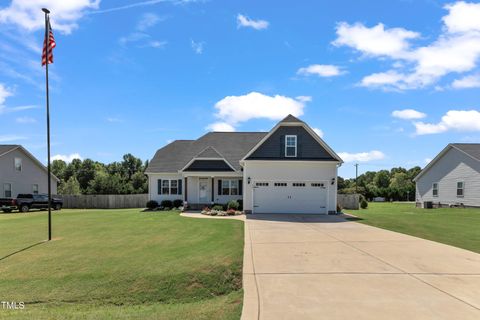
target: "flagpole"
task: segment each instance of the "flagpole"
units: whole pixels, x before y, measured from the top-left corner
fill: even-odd
[[[48,241],[52,240],[51,211],[51,176],[50,141],[50,125],[49,102],[49,86],[48,69],[49,61],[50,47],[49,40],[50,42],[49,17],[50,12],[47,8],[42,8],[42,10],[45,14],[45,31],[46,53],[46,65],[45,63],[46,71],[46,105],[47,127],[47,153],[48,189]]]

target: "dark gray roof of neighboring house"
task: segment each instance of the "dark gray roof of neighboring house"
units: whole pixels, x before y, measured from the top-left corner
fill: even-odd
[[[480,161],[480,143],[454,143],[451,145],[457,148],[466,153],[472,157]]]
[[[19,147],[19,145],[0,145],[0,156],[14,149]]]
[[[212,156],[212,151],[216,151],[224,158],[237,170],[241,169],[239,162],[263,137],[267,135],[267,132],[210,132],[196,140],[177,140],[158,150],[149,164],[147,171],[149,173],[172,172],[176,172],[182,169],[195,157],[204,153]],[[210,149],[204,150],[209,147]]]
[[[290,114],[282,120],[279,122],[298,122],[303,123],[303,121]]]

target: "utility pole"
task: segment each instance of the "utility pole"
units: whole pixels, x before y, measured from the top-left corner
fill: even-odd
[[[358,168],[359,164],[357,162],[354,166],[356,167],[356,171],[355,184],[355,190],[357,194],[358,192],[358,185],[357,181],[358,177]]]

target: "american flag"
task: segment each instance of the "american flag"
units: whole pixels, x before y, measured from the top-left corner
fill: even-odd
[[[48,28],[49,40],[48,59],[48,63],[51,64],[53,63],[53,50],[56,46],[56,45],[52,29],[49,20],[48,22]],[[43,45],[42,62],[42,66],[44,66],[47,62],[47,53],[46,55],[47,48],[46,44],[47,40],[45,36],[44,44]]]

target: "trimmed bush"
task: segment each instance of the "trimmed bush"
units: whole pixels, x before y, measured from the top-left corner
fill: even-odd
[[[234,200],[233,200],[229,202],[228,201],[227,209],[231,209],[238,210],[239,206],[239,205],[238,201]]]
[[[214,205],[212,208],[212,210],[220,211],[224,211],[224,206],[222,205],[216,204],[218,205]]]
[[[368,203],[365,199],[362,199],[361,203],[360,201],[360,207],[363,209],[367,209],[368,207]]]
[[[173,207],[178,208],[182,206],[183,206],[183,200],[179,199],[177,199],[173,201]]]
[[[172,208],[173,204],[174,203],[170,200],[162,200],[160,204],[161,207],[166,208]]]
[[[159,205],[157,201],[153,200],[151,200],[146,203],[146,208],[147,208],[151,210],[158,208]]]

